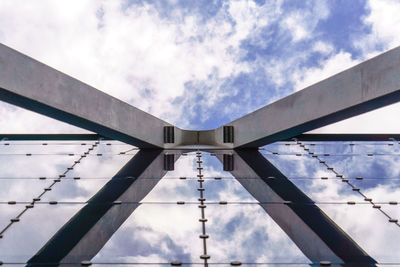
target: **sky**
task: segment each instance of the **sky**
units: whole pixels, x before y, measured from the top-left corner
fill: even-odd
[[[265,105],[304,88],[400,44],[399,16],[400,4],[397,0],[365,1],[166,1],[41,1],[35,2],[3,0],[0,4],[0,42],[141,109],[185,129],[212,129],[240,117]],[[0,105],[0,124],[3,131],[14,132],[38,131],[45,132],[75,131],[79,130],[5,104]],[[394,132],[399,131],[390,114],[400,114],[399,106],[392,106],[378,112],[322,131],[367,131],[365,121],[374,120],[378,129]]]
[[[184,129],[213,129],[379,54],[400,45],[400,0],[333,1],[264,1],[260,0],[214,1],[181,1],[177,0],[141,1],[90,1],[74,0],[66,1],[40,0],[36,1],[0,0],[0,42],[96,88]],[[153,205],[145,204],[136,210],[113,236],[94,260],[101,261],[113,260],[126,262],[169,261],[176,259],[195,261],[201,253],[201,245],[197,237],[200,231],[197,206]],[[207,210],[213,260],[226,262],[237,259],[254,262],[276,261],[309,262],[306,257],[259,205],[229,205],[222,207],[210,205]],[[353,178],[360,176],[374,179],[358,181],[360,189],[378,201],[399,201],[400,189],[397,180],[372,180],[378,178],[400,178],[400,158],[391,154],[399,152],[400,144],[386,141],[383,145],[359,144],[353,147],[348,144],[319,144],[310,148],[322,154],[332,153],[325,159],[346,177]],[[42,176],[55,177],[69,166],[72,158],[64,153],[82,153],[86,148],[79,144],[53,145],[14,145],[0,147],[0,152],[12,156],[0,161],[1,176],[16,179],[1,180],[0,201],[28,201],[49,183],[49,179],[42,181],[21,179]],[[383,216],[367,205],[318,205],[327,214],[372,256],[382,262],[400,262],[399,229],[389,224]],[[326,181],[318,178],[334,176],[292,141],[290,146],[271,144],[262,153],[302,190],[316,201],[363,201],[344,183],[330,179]],[[30,211],[0,239],[0,261],[27,260],[72,216],[84,205],[70,205],[59,205],[48,213],[43,205]],[[117,153],[131,147],[114,141],[110,147],[103,143],[92,153],[109,153],[107,158],[91,156],[52,191],[44,199],[73,202],[85,201],[99,190],[129,159],[134,153],[122,156]],[[85,131],[5,103],[0,103],[0,133],[60,133]],[[320,132],[371,132],[400,133],[400,105],[394,105],[316,130]],[[196,182],[162,179],[143,201],[193,201],[197,199]],[[228,179],[206,185],[209,200],[256,201],[237,181]],[[194,154],[180,158],[176,165],[176,171],[168,173],[166,177],[194,176],[197,171]],[[205,172],[208,176],[230,177],[214,157],[204,154]],[[0,205],[0,230],[22,206]],[[387,205],[383,209],[400,220],[399,207]],[[74,175],[103,179],[73,181]],[[295,180],[299,177],[315,177],[319,179]],[[366,153],[388,154],[370,157]],[[32,158],[25,159],[25,153],[33,153]],[[280,155],[272,155],[271,151],[278,151]],[[32,237],[27,241],[24,237],[28,234]],[[32,225],[37,229],[33,234]]]

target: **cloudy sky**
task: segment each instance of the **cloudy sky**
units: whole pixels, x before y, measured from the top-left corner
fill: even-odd
[[[178,126],[187,129],[212,129],[394,47],[400,45],[400,0],[357,1],[264,1],[260,0],[216,1],[207,0],[191,1],[168,0],[142,1],[81,1],[36,1],[0,0],[0,42],[101,90]],[[98,261],[141,262],[199,261],[202,246],[197,237],[200,231],[198,206],[155,205],[143,204],[122,226],[94,259]],[[310,262],[284,232],[258,205],[208,206],[211,258],[217,262],[236,260],[252,262]],[[40,176],[55,177],[69,166],[72,158],[67,153],[78,155],[87,149],[79,144],[43,145],[2,145],[0,153],[8,154],[7,160],[1,155],[1,177],[16,178],[1,180],[0,201],[30,201],[51,181],[35,179]],[[390,155],[400,152],[400,144],[388,142],[381,145],[335,145],[319,144],[311,148],[320,154],[332,153],[325,159],[347,178],[361,177],[371,178],[353,182],[377,202],[400,201],[399,180],[375,178],[400,178],[400,157]],[[381,262],[400,262],[400,228],[387,222],[384,216],[368,205],[318,205],[326,213],[372,256]],[[302,190],[318,202],[363,201],[346,184],[336,180],[321,181],[320,177],[336,177],[297,145],[271,144],[262,153]],[[31,210],[0,239],[0,261],[27,261],[83,204],[59,205],[50,212],[43,205]],[[43,199],[72,202],[85,201],[94,194],[127,162],[132,155],[120,156],[119,152],[129,150],[130,146],[115,142],[110,146],[102,144],[92,153],[104,153],[104,157],[89,157],[52,191]],[[4,103],[0,103],[0,133],[45,132],[82,132],[82,130]],[[318,130],[325,132],[400,132],[400,105],[393,106]],[[197,200],[196,180],[163,179],[143,201],[193,201]],[[209,201],[256,201],[234,179],[212,180],[207,184]],[[174,172],[168,173],[166,177],[196,176],[194,154],[179,158]],[[231,177],[228,173],[224,173],[216,158],[205,155],[205,175]],[[23,206],[0,205],[0,231]],[[400,218],[399,206],[381,205],[394,218]],[[379,153],[383,155],[370,157],[366,153]],[[24,153],[33,153],[27,161]],[[79,181],[72,180],[77,175],[83,178]],[[280,155],[271,155],[272,151],[278,151]],[[317,179],[295,179],[304,177]],[[91,180],[84,178],[103,178]]]
[[[34,1],[2,0],[0,4],[0,42],[112,95],[183,128],[196,129],[207,129],[214,128],[356,64],[400,44],[399,12],[400,4],[397,0],[363,1],[182,1],[175,0],[159,1]],[[0,107],[0,124],[3,131],[17,132],[36,131],[50,131],[55,132],[71,128],[2,103]],[[379,118],[379,125],[390,131],[400,131],[390,119],[393,112],[400,114],[400,109],[394,106],[358,122]],[[349,123],[331,130],[347,130],[354,123]],[[365,123],[359,123],[359,127],[351,131],[364,131]]]

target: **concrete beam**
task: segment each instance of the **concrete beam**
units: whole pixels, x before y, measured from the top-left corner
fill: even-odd
[[[235,137],[234,148],[259,147],[277,141],[287,139],[317,128],[361,114],[387,105],[400,101],[400,46],[320,82],[277,101],[227,124],[234,127]]]
[[[323,261],[328,261],[335,265],[359,267],[364,266],[375,266],[376,261],[366,253],[309,198],[289,180],[272,164],[255,149],[248,149],[244,150],[227,150],[226,153],[233,153],[234,157],[234,169],[231,173],[244,187],[254,198],[260,202],[277,202],[283,204],[260,204],[267,213],[281,228],[307,257],[313,262],[316,263]],[[218,151],[217,158],[222,162],[222,151]],[[256,179],[248,179],[251,177]],[[275,177],[272,179],[267,177]]]
[[[108,183],[94,196],[89,200],[87,205],[84,207],[72,218],[28,261],[28,266],[32,267],[47,266],[80,266],[81,261],[90,261],[101,249],[112,236],[140,204],[123,204],[125,202],[139,202],[146,196],[166,173],[163,169],[163,165],[164,153],[160,150],[152,150],[146,151],[140,150]],[[175,160],[179,159],[180,151],[168,151],[176,154]],[[121,204],[113,204],[116,201],[124,202]]]
[[[172,125],[94,88],[52,68],[14,50],[0,43],[0,100],[7,102],[38,113],[42,114],[113,139],[118,140],[143,148],[150,148],[163,147],[163,127]]]

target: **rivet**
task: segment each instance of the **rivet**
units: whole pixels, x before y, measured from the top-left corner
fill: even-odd
[[[204,239],[209,238],[209,235],[205,234],[201,234],[203,235],[199,235],[199,239],[200,238]]]
[[[81,261],[81,266],[89,266],[93,264],[89,261],[85,260],[83,261]]]
[[[102,156],[104,154],[99,153],[95,155],[99,156]]]
[[[372,198],[364,198],[364,201],[372,201]]]
[[[74,154],[73,153],[69,153],[68,156],[74,156]]]
[[[373,205],[373,208],[380,209],[382,207],[379,205]]]
[[[27,153],[26,156],[32,156],[32,154],[31,153]]]
[[[81,162],[78,160],[73,162],[76,164]]]
[[[39,177],[40,180],[45,180],[47,178],[45,177]]]
[[[55,179],[52,181],[56,182],[60,182],[62,180],[60,179]]]
[[[347,204],[350,205],[354,205],[357,204],[353,201],[348,201]]]
[[[18,222],[21,220],[18,218],[13,218],[12,217],[11,222]]]
[[[373,154],[372,153],[368,153],[367,156],[373,156]]]
[[[333,170],[335,168],[331,167],[327,167],[328,170]]]
[[[53,190],[49,187],[50,188],[44,188],[44,191],[49,191]]]
[[[74,180],[78,180],[82,178],[79,177],[73,177]]]
[[[61,177],[59,178],[66,177],[66,175],[64,174],[62,174],[58,176]]]
[[[200,205],[197,207],[202,208],[206,208],[206,205]]]
[[[354,179],[359,180],[363,180],[363,177],[357,177]]]
[[[216,177],[213,179],[217,180],[221,180],[223,178],[219,177]]]
[[[122,155],[127,153],[126,152],[121,152],[118,154]]]
[[[340,174],[336,174],[336,177],[342,177],[344,176]]]
[[[42,143],[43,146],[44,144],[44,146],[49,144],[45,143]]]
[[[67,170],[73,170],[73,167],[68,167]]]
[[[399,203],[395,201],[390,201],[389,204],[392,205],[397,205]]]
[[[239,261],[232,261],[230,264],[233,266],[240,266],[243,264]]]
[[[296,154],[296,156],[302,156],[302,154],[298,154],[300,153]]]
[[[198,220],[201,222],[207,222],[208,220],[204,218],[205,219],[201,218]]]
[[[204,182],[206,180],[202,179],[199,179],[196,181],[200,182]]]
[[[312,156],[313,158],[317,158],[318,156],[314,154]]]
[[[324,163],[326,162],[322,160],[318,161],[323,164]]]
[[[329,178],[327,177],[321,177],[322,180],[327,180]]]
[[[210,259],[210,255],[201,255],[200,258],[203,259]]]
[[[29,208],[33,208],[35,206],[31,204],[27,204],[29,205],[24,206],[29,209]]]
[[[108,146],[109,146],[113,145],[110,143],[105,144]]]
[[[203,177],[205,175],[200,174],[198,175],[196,176],[198,177]]]
[[[40,201],[42,199],[38,198],[33,198],[34,203],[36,201]]]
[[[200,198],[197,200],[202,201],[206,201],[206,199],[204,198]]]
[[[197,167],[198,170],[202,170],[204,168],[200,167]]]
[[[199,188],[196,190],[200,191],[204,191],[206,189],[202,188]]]
[[[227,201],[219,201],[219,204],[224,205],[228,204],[227,203]]]
[[[360,191],[360,189],[358,188],[352,188],[353,191]]]
[[[16,203],[16,201],[8,201],[8,204],[11,205],[17,204]]]
[[[273,155],[278,155],[280,153],[276,152],[272,152]]]
[[[169,264],[171,264],[171,266],[180,266],[183,264],[179,261],[173,261]]]
[[[343,179],[340,181],[345,182],[349,182],[349,180],[347,179]]]
[[[197,163],[202,163],[204,161],[199,160],[201,161],[197,161]]]
[[[177,201],[177,204],[180,205],[184,205],[186,203],[183,201]]]
[[[322,155],[326,156],[330,156],[330,154],[329,153],[325,153]]]
[[[181,177],[178,179],[184,180],[188,178],[185,177]]]
[[[283,201],[282,203],[286,205],[288,205],[292,203],[291,201]]]
[[[399,221],[396,219],[389,219],[389,222],[396,223]]]
[[[122,204],[122,201],[118,200],[116,201],[114,201],[113,204],[118,205]]]
[[[49,201],[50,206],[51,205],[55,205],[59,203],[56,201]]]

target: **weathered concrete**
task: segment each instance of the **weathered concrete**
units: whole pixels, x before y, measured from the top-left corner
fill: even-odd
[[[234,154],[234,170],[230,172],[244,187],[254,198],[260,202],[265,202],[261,206],[310,260],[314,262],[327,261],[334,263],[343,263],[350,264],[344,266],[375,266],[375,260],[370,257],[338,226],[322,211],[314,204],[314,202],[292,183],[276,168],[264,157],[256,150],[227,150],[226,153]],[[222,163],[222,151],[218,151],[217,157]],[[282,203],[287,202],[287,204],[273,204],[270,202],[275,202]],[[267,178],[274,177],[274,179]]]
[[[376,57],[300,91],[266,106],[228,124],[234,126],[235,136],[234,147],[259,147],[275,141],[287,139],[317,128],[400,101],[400,46]]]
[[[94,88],[31,58],[1,44],[0,45],[0,99],[7,102],[39,113],[96,133],[140,147],[147,148],[163,147],[163,127],[172,125]]]

